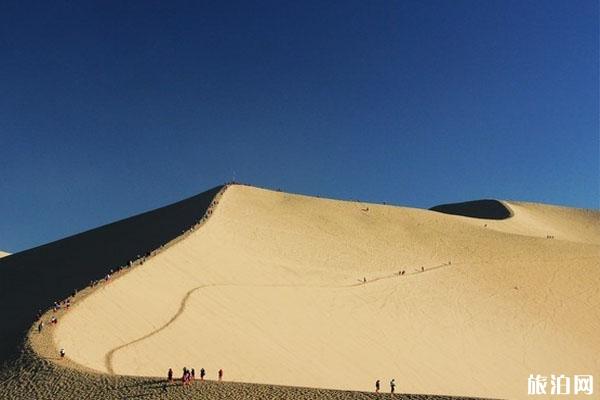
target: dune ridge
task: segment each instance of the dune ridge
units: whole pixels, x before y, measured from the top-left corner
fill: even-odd
[[[10,253],[6,252],[0,251],[0,258],[5,257],[10,255]]]

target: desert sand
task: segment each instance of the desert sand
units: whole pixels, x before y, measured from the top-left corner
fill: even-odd
[[[16,315],[18,328],[1,328],[4,358],[13,360],[25,327],[30,329],[23,362],[5,364],[5,390],[17,390],[9,370],[33,363],[50,376],[78,374],[89,381],[102,382],[116,375],[114,386],[144,381],[134,376],[163,377],[170,366],[179,376],[182,367],[206,368],[210,379],[223,367],[226,379],[247,388],[280,388],[292,398],[362,398],[378,378],[387,392],[389,379],[396,378],[397,391],[405,393],[521,399],[527,398],[528,374],[597,374],[600,370],[600,336],[596,335],[600,325],[600,213],[596,211],[509,201],[493,203],[508,214],[500,219],[456,215],[456,207],[429,210],[315,198],[232,184],[177,204],[171,213],[179,216],[176,230],[161,209],[51,244],[6,258],[12,265],[0,264],[0,277],[29,282],[2,285],[9,302],[15,287],[29,288],[32,264],[53,283],[43,265],[60,260],[59,287],[46,288],[42,283]],[[163,245],[162,249],[112,276],[110,280],[79,292],[68,310],[59,312],[59,323],[38,334],[32,325],[37,305],[68,297],[72,289],[87,287],[87,280],[101,278],[112,267],[116,268]],[[68,354],[62,361],[55,357],[60,347]],[[284,390],[309,391],[307,397]],[[130,238],[137,238],[139,244],[132,247]],[[135,221],[147,219],[145,227]]]
[[[5,257],[11,254],[7,252],[0,251],[0,258]]]

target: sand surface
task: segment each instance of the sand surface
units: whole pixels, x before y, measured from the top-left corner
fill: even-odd
[[[119,400],[128,399],[163,400],[262,400],[266,399],[313,400],[362,400],[391,398],[389,394],[381,394],[357,392],[240,383],[207,381],[195,383],[185,387],[176,382],[170,383],[163,389],[165,379],[153,378],[103,375],[83,372],[79,370],[64,367],[56,363],[41,359],[36,355],[28,352],[10,364],[10,368],[0,370],[0,398],[8,400],[52,400],[61,399],[70,400],[93,399]],[[445,396],[397,394],[393,397],[398,400],[478,400]]]
[[[7,252],[0,251],[0,258],[5,257],[11,254]]]
[[[8,257],[0,261],[0,306],[7,322],[0,325],[0,397],[9,399],[106,398],[358,399],[379,398],[372,392],[374,380],[381,379],[383,391],[389,391],[388,380],[396,378],[398,392],[417,394],[396,396],[413,399],[448,399],[449,395],[494,398],[527,398],[527,377],[532,373],[595,374],[598,391],[600,303],[600,212],[512,201],[497,202],[512,216],[502,219],[473,218],[417,209],[321,199],[236,185],[216,188],[193,198]],[[215,379],[217,368],[224,368],[226,382],[169,386],[164,394],[160,380],[171,366],[179,376],[182,366],[208,369],[208,379]],[[47,324],[39,334],[34,312],[70,295],[72,288],[80,289],[68,309],[44,313],[42,320],[59,317],[57,326]],[[88,280],[100,278],[113,267],[111,280],[86,288]],[[57,349],[65,348],[68,356],[60,360]],[[132,267],[117,269],[133,259]]]
[[[73,304],[51,331],[49,349],[66,348],[69,366],[105,374],[163,376],[170,366],[178,373],[183,366],[207,369],[210,379],[222,367],[229,381],[361,391],[372,390],[375,379],[381,379],[385,390],[390,379],[395,378],[399,392],[520,399],[527,398],[527,378],[531,373],[598,374],[600,346],[600,267],[600,216],[598,212],[519,202],[504,202],[513,216],[502,220],[486,220],[417,209],[329,200],[234,185],[228,188],[204,224],[147,261],[94,290]]]

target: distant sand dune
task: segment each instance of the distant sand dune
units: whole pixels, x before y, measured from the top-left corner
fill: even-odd
[[[0,258],[5,257],[9,255],[11,254],[6,252],[0,251]]]
[[[375,379],[381,379],[385,390],[390,378],[396,378],[400,392],[516,399],[526,399],[528,374],[564,373],[568,375],[600,372],[600,337],[596,334],[600,327],[599,295],[600,212],[520,202],[472,203],[469,217],[426,210],[323,199],[234,185],[226,188],[215,207],[210,207],[219,187],[179,207],[180,221],[175,229],[163,208],[152,213],[153,229],[134,229],[118,236],[105,227],[106,237],[125,243],[141,233],[146,239],[162,236],[143,249],[167,242],[208,213],[203,225],[173,242],[140,265],[120,273],[109,282],[83,292],[67,312],[60,312],[60,324],[41,335],[31,334],[33,346],[44,357],[53,357],[59,347],[67,349],[67,366],[84,371],[133,376],[164,376],[169,366],[178,373],[183,366],[207,369],[212,378],[219,367],[225,370],[225,379],[234,381],[351,390],[372,390]],[[20,255],[21,263],[0,264],[0,275],[11,269],[20,272],[1,288],[10,294],[20,285],[35,302],[17,313],[23,321],[18,329],[31,325],[31,311],[64,294],[31,282],[27,270],[41,271],[69,259],[68,252],[77,254],[60,275],[77,272],[66,287],[84,287],[91,276],[102,276],[112,246],[89,246],[84,232],[79,245],[64,253],[62,246],[50,244],[43,256]],[[6,355],[21,335],[13,327],[0,328]],[[480,218],[499,205],[511,211],[511,216],[503,219]],[[123,244],[123,259],[132,254]],[[476,204],[488,204],[478,211],[472,209]],[[103,262],[90,262],[92,253]],[[46,282],[51,282],[52,274],[45,273]],[[136,226],[136,216],[127,223]]]

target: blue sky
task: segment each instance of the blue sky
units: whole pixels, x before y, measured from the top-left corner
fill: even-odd
[[[439,203],[491,197],[598,208],[599,191],[598,2],[594,1],[370,1],[178,2],[1,2],[0,13],[0,250],[18,251],[185,198],[232,179],[293,192],[428,207]]]

